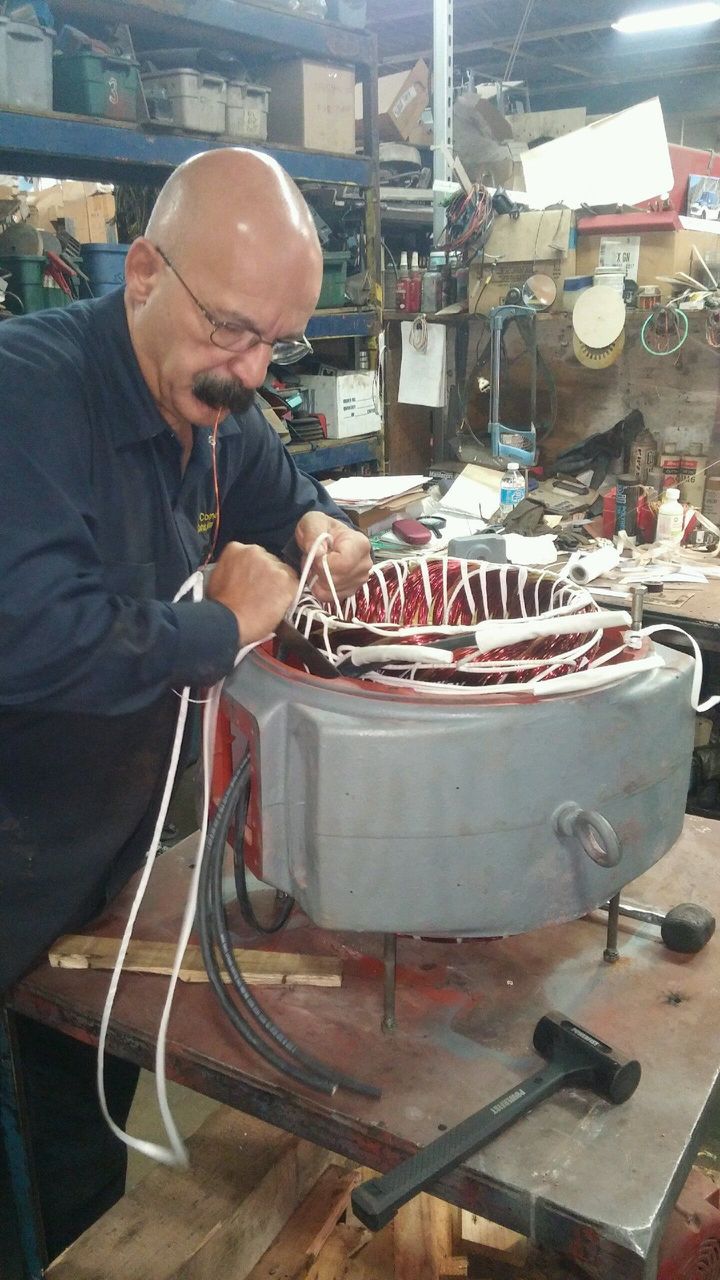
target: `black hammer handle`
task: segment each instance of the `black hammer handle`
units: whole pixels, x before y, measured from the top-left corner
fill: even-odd
[[[438,1138],[387,1174],[367,1181],[356,1188],[351,1197],[353,1211],[364,1225],[375,1232],[385,1226],[402,1206],[445,1174],[451,1171],[534,1106],[559,1090],[573,1073],[565,1063],[561,1066],[551,1063]]]

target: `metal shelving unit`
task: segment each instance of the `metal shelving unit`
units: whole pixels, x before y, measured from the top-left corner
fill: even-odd
[[[172,35],[173,43],[201,44],[246,57],[305,56],[353,64],[364,91],[364,154],[344,155],[307,151],[279,144],[250,142],[178,133],[152,123],[122,124],[57,113],[33,114],[0,108],[0,171],[27,175],[134,183],[162,182],[177,165],[198,152],[235,143],[272,155],[295,180],[354,186],[366,192],[366,238],[372,302],[370,306],[317,312],[310,322],[307,335],[312,339],[359,339],[378,332],[380,325],[380,240],[378,214],[377,54],[374,34],[238,0],[116,0],[52,0],[56,20],[81,25],[85,21],[129,24],[140,50]],[[314,472],[369,461],[382,462],[382,437],[368,437],[352,441],[330,443],[318,449],[297,445],[292,451],[302,469]]]

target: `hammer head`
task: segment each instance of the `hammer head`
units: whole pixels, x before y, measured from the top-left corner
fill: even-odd
[[[634,1092],[640,1080],[641,1070],[639,1061],[626,1059],[592,1033],[559,1013],[552,1012],[543,1016],[536,1025],[533,1040],[536,1051],[559,1068],[567,1067],[568,1083],[574,1078],[593,1089],[613,1103],[618,1104],[627,1100]]]

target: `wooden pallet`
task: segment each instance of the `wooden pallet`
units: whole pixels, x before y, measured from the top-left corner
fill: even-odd
[[[489,1280],[571,1280],[570,1271],[537,1270],[524,1240],[426,1194],[404,1206],[390,1225],[374,1236],[351,1214],[350,1199],[353,1186],[373,1173],[237,1111],[220,1106],[188,1141],[191,1167],[183,1172],[156,1166],[112,1209],[48,1267],[47,1280],[214,1280],[350,1280],[443,1280],[467,1276]]]

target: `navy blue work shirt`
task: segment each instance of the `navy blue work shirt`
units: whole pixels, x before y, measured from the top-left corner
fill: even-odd
[[[213,537],[215,510],[209,429],[195,427],[193,451],[183,474],[180,443],[158,411],[143,377],[130,341],[122,289],[105,297],[0,323],[0,975],[0,992],[59,934],[86,921],[142,862],[156,819],[178,704],[174,689],[212,684],[231,670],[238,645],[234,614],[216,601],[170,603],[181,584],[205,559]],[[217,554],[229,540],[260,544],[280,555],[303,515],[312,509],[345,519],[319,484],[299,472],[259,408],[220,424],[217,443],[221,517]]]

